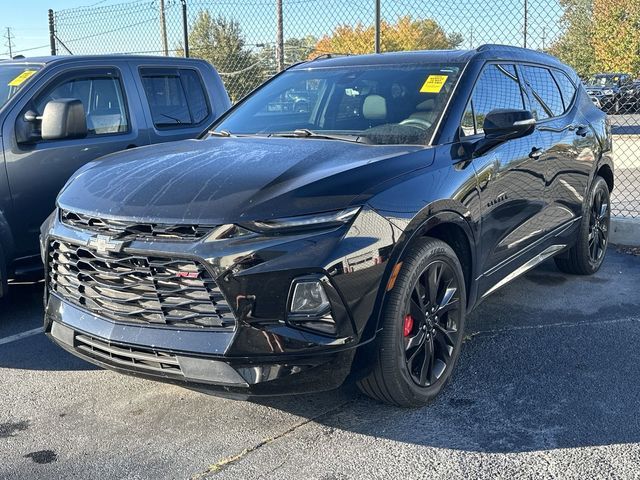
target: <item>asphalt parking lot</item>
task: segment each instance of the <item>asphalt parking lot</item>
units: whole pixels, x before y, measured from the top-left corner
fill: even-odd
[[[7,342],[18,333],[38,328],[41,321],[41,284],[11,285],[11,299],[0,304],[0,478],[230,478],[241,479],[278,478],[338,479],[351,478],[557,478],[638,478],[640,474],[640,418],[637,413],[640,388],[640,258],[610,249],[602,270],[592,278],[561,275],[550,261],[493,295],[472,314],[460,363],[448,388],[432,405],[416,410],[397,409],[371,402],[350,386],[325,394],[245,402],[228,400],[97,369],[54,347],[42,333]]]

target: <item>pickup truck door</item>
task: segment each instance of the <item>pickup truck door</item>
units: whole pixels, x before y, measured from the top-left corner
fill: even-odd
[[[7,175],[13,202],[13,213],[9,219],[17,248],[16,257],[37,254],[39,227],[54,208],[56,196],[70,176],[81,166],[104,155],[128,148],[148,144],[148,134],[135,87],[132,83],[130,70],[112,66],[66,69],[46,76],[30,90],[30,95],[22,98],[7,116],[2,128],[3,132]],[[26,126],[25,113],[30,110],[41,116],[47,101],[62,98],[76,98],[82,101],[87,117],[88,134],[86,138],[45,141],[35,135],[29,141],[19,138],[15,131],[24,131]]]

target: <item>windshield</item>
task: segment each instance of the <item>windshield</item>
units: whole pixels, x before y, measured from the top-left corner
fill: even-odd
[[[619,76],[601,75],[596,75],[591,78],[590,84],[596,86],[604,87],[608,87],[617,86],[619,81]]]
[[[0,108],[2,108],[15,93],[41,68],[40,66],[32,65],[0,65]]]
[[[296,133],[302,137],[327,136],[374,144],[427,144],[459,76],[461,65],[422,64],[418,65],[388,65],[353,67],[297,69],[285,72],[262,87],[244,101],[215,127],[216,132],[226,131],[234,135],[283,135]]]

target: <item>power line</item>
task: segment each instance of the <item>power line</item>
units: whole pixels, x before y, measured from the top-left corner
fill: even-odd
[[[10,58],[13,58],[13,43],[12,41],[14,37],[12,33],[11,32],[11,27],[6,27],[6,33],[5,37],[8,41],[4,45],[8,47],[8,53]]]

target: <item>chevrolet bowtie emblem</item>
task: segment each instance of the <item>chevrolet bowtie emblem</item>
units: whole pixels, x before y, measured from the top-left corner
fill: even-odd
[[[99,253],[103,254],[109,252],[115,253],[119,252],[123,249],[125,242],[120,240],[116,240],[111,237],[104,235],[96,235],[90,239],[87,243],[88,246],[95,249]]]

